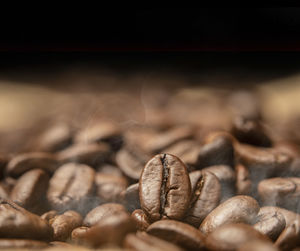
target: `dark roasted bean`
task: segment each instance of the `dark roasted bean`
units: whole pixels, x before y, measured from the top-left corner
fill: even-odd
[[[28,153],[20,154],[11,159],[7,166],[6,170],[8,174],[14,177],[17,177],[30,170],[35,169],[42,169],[50,173],[52,173],[56,170],[58,166],[58,163],[53,154],[48,153],[32,152],[33,153]]]
[[[8,200],[0,199],[0,238],[20,238],[29,239],[44,240],[48,240],[52,238],[53,231],[47,223],[47,222],[42,219],[38,216],[29,212],[16,204]]]
[[[143,170],[139,183],[139,192],[141,206],[152,222],[162,218],[177,219],[181,219],[184,215],[189,205],[191,194],[191,186],[186,167],[177,157],[167,154],[160,154],[150,159]]]
[[[204,237],[200,231],[193,227],[187,224],[178,221],[172,220],[161,220],[154,223],[148,227],[147,232],[148,233],[157,237],[165,240],[180,246],[188,250],[204,250]]]
[[[275,241],[277,238],[281,233],[285,227],[286,225],[285,219],[283,215],[279,212],[267,212],[264,210],[259,212],[257,218],[257,222],[253,225],[254,229],[269,237],[271,240]]]
[[[245,196],[239,195],[241,196],[236,196],[229,199],[221,204],[212,211],[203,221],[200,226],[200,230],[205,234],[207,234],[213,231],[217,228],[225,224],[232,223],[244,223],[253,224],[259,211],[259,206],[256,200],[249,196]]]
[[[94,181],[95,171],[90,167],[86,165],[80,164],[70,163],[64,165],[57,169],[50,181],[48,192],[47,194],[48,200],[53,209],[60,211],[63,211],[69,209],[76,209],[80,211],[87,211],[91,205],[88,205],[90,199],[94,189]]]
[[[226,165],[233,166],[234,150],[232,141],[233,141],[232,137],[228,134],[220,132],[215,132],[217,133],[212,133],[208,135],[205,141],[205,143],[200,150],[198,154],[197,164],[196,164],[198,168],[202,168],[215,165]]]
[[[121,212],[126,212],[126,210],[123,205],[115,203],[107,203],[96,207],[89,212],[86,216],[83,222],[84,226],[88,226],[89,227],[95,225],[96,223],[104,218],[114,214],[117,214]]]
[[[81,215],[74,211],[66,211],[61,215],[57,215],[51,219],[50,218],[49,223],[53,229],[54,232],[53,239],[57,241],[63,241],[67,240],[70,236],[72,231],[76,228],[82,225],[82,219]]]
[[[270,147],[272,144],[271,140],[267,134],[266,133],[264,128],[261,123],[257,120],[251,119],[245,117],[239,116],[241,117],[236,117],[233,121],[231,132],[236,139],[243,143],[264,147]]]
[[[12,191],[10,197],[14,202],[28,210],[37,213],[41,211],[46,203],[46,194],[48,187],[49,179],[49,175],[44,171],[40,169],[36,169],[29,171],[22,175],[18,180]]]
[[[221,186],[217,177],[213,174],[207,171],[194,171],[189,174],[190,178],[192,191],[192,195],[189,208],[184,221],[198,228],[200,224],[207,215],[219,204],[221,196]]]
[[[98,164],[103,162],[109,158],[110,154],[110,150],[108,145],[104,143],[92,143],[88,144],[80,144],[72,145],[64,150],[59,152],[58,152],[57,156],[59,161],[62,163],[72,162],[81,163],[93,166],[97,166]]]
[[[141,231],[145,231],[148,227],[150,224],[150,222],[147,216],[144,211],[140,209],[137,209],[133,211],[131,215],[132,219],[136,222],[137,229]]]

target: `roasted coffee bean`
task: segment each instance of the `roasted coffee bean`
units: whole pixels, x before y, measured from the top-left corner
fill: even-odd
[[[46,201],[46,194],[48,187],[49,180],[49,176],[46,172],[41,169],[36,169],[29,171],[22,175],[18,180],[11,192],[10,198],[17,204],[32,212],[38,213],[42,211],[45,207]]]
[[[138,230],[143,231],[145,231],[148,227],[150,225],[150,221],[144,211],[140,209],[137,209],[133,211],[131,215],[132,218],[135,222]]]
[[[256,230],[249,225],[240,223],[231,224],[227,224],[219,227],[209,234],[206,238],[205,242],[208,249],[214,251],[234,251],[241,247],[244,243],[260,240],[268,243],[272,243],[267,237]]]
[[[72,242],[76,243],[77,244],[84,244],[85,240],[86,236],[85,238],[86,232],[91,228],[83,226],[81,227],[76,228],[72,231],[71,236]]]
[[[74,211],[66,211],[61,215],[57,215],[53,218],[49,220],[49,223],[53,229],[54,235],[53,234],[53,239],[57,241],[63,241],[67,240],[70,236],[72,231],[76,228],[82,225],[82,219],[81,215]]]
[[[259,146],[264,147],[271,147],[272,143],[271,139],[270,138],[267,134],[263,126],[260,121],[240,116],[238,117],[237,117],[233,120],[233,124],[231,130],[232,135],[238,140],[243,143]]]
[[[105,142],[111,145],[112,149],[117,150],[121,147],[123,141],[122,137],[121,130],[116,124],[110,122],[104,121],[98,123],[83,129],[83,130],[79,131],[77,135],[75,137],[75,142],[78,143],[84,143]]]
[[[109,159],[110,155],[110,150],[109,146],[105,143],[91,143],[89,144],[78,144],[72,145],[62,151],[58,152],[57,156],[58,160],[62,163],[73,162],[85,164],[92,166],[95,166],[103,162],[108,159]]]
[[[83,222],[83,225],[89,227],[95,225],[96,223],[104,218],[114,214],[117,214],[121,212],[126,212],[126,210],[124,206],[120,204],[114,203],[108,203],[101,205],[91,210],[86,216]]]
[[[69,209],[76,209],[82,212],[88,210],[92,205],[90,201],[94,188],[94,184],[95,172],[91,167],[82,164],[68,163],[58,168],[50,180],[49,187],[47,194],[48,200],[53,209],[59,211],[63,211]]]
[[[178,221],[172,220],[161,220],[151,224],[148,228],[146,232],[157,237],[165,240],[180,246],[185,249],[190,250],[204,250],[204,237],[200,231],[193,227],[187,224]]]
[[[286,250],[290,250],[293,248],[297,247],[300,243],[300,228],[299,223],[300,222],[296,221],[286,227],[282,232],[276,241],[275,244],[279,249],[284,251]]]
[[[233,166],[234,150],[232,141],[234,140],[232,138],[230,134],[220,132],[216,132],[209,135],[208,135],[205,141],[205,143],[200,150],[198,154],[197,164],[197,168],[202,168],[215,165],[226,165]]]
[[[122,195],[124,203],[126,207],[129,212],[132,212],[137,209],[141,208],[140,204],[139,195],[139,183],[135,183],[128,187],[127,188],[123,193]]]
[[[129,147],[124,148],[117,152],[116,157],[116,162],[118,166],[126,176],[135,181],[138,181],[139,179],[144,166],[150,157],[151,156],[142,151],[137,149],[136,147],[131,146]]]
[[[239,247],[238,250],[239,251],[274,251],[281,251],[278,248],[271,243],[269,242],[259,240],[255,240],[253,241],[247,242]]]
[[[42,219],[38,216],[29,212],[23,208],[12,202],[8,200],[0,199],[0,238],[19,238],[41,240],[48,240],[52,238],[53,231],[47,223],[47,222]]]
[[[123,191],[125,191],[128,185],[127,181],[124,177],[120,177],[112,175],[100,173],[96,173],[95,181],[96,187],[96,192],[98,197],[102,203],[105,202],[120,202],[121,200],[122,195],[121,195]]]
[[[252,183],[249,171],[248,170],[245,166],[241,164],[237,164],[235,167],[237,180],[236,178],[236,184],[237,194],[242,195],[250,195],[251,193],[252,187]]]
[[[221,196],[221,186],[217,177],[213,174],[207,171],[194,171],[189,174],[190,178],[192,191],[192,195],[189,208],[186,214],[184,221],[198,228],[200,224],[207,215],[219,204]]]
[[[285,178],[276,177],[276,178],[267,179],[260,182],[258,186],[258,191],[260,200],[264,206],[265,205],[283,207],[287,209],[295,211],[300,210],[299,198],[300,194],[300,178],[295,177]]]
[[[188,169],[192,169],[191,170],[195,169],[195,166],[197,162],[199,152],[201,147],[199,143],[197,141],[193,140],[182,140],[177,143],[163,150],[167,153],[174,155],[178,157],[187,165]]]
[[[72,131],[70,127],[68,125],[64,124],[56,124],[46,130],[38,139],[37,146],[36,146],[38,150],[48,152],[55,152],[61,150],[65,148],[72,143]]]
[[[19,249],[24,250],[30,250],[39,249],[37,250],[43,249],[48,247],[48,245],[46,242],[34,240],[22,239],[5,239],[1,238],[0,241],[0,249],[6,250],[10,249],[19,250]]]
[[[56,170],[58,166],[58,163],[53,154],[47,153],[36,152],[32,152],[30,153],[26,153],[17,155],[11,159],[7,166],[6,170],[8,175],[15,177],[18,177],[28,171],[34,169],[41,169],[47,171],[48,173],[52,173]]]
[[[50,220],[54,218],[54,217],[58,215],[58,212],[54,210],[50,210],[52,211],[49,211],[45,213],[42,215],[41,214],[41,218],[48,222],[48,224]]]
[[[257,221],[253,226],[256,230],[267,236],[272,240],[273,240],[274,242],[284,229],[286,225],[285,219],[283,215],[279,212],[273,212],[269,213],[264,210],[259,212],[257,217]]]
[[[163,132],[158,133],[152,137],[148,139],[149,140],[144,143],[144,148],[147,152],[154,153],[158,153],[168,147],[169,147],[174,144],[181,140],[187,139],[191,139],[193,136],[193,130],[191,127],[185,126],[181,126],[183,127],[176,127]]]
[[[232,167],[231,167],[227,165],[214,165],[216,166],[212,166],[202,169],[202,171],[208,171],[214,174],[218,179],[221,185],[221,192],[222,190],[221,196],[221,200],[222,202],[226,200],[235,195],[235,188],[236,176],[235,172]]]
[[[123,240],[128,233],[135,232],[136,230],[135,222],[133,220],[130,215],[125,212],[121,211],[120,213],[116,214],[110,215],[102,219],[84,233],[82,233],[82,241],[88,245],[93,247],[97,247],[105,245],[117,245],[121,246]]]
[[[242,223],[253,224],[259,211],[259,206],[256,200],[251,197],[239,195],[231,198],[221,204],[217,207],[205,218],[201,224],[199,229],[205,234],[207,234],[213,231],[217,228],[225,224],[232,223]]]
[[[171,243],[145,233],[139,233],[139,231],[136,235],[134,234],[128,234],[124,240],[124,244],[125,248],[127,248],[131,250],[142,251],[148,250],[157,251],[166,251],[164,250],[173,251],[181,251],[183,250],[179,247]]]
[[[293,224],[296,220],[300,226],[300,215],[296,213],[286,209],[278,207],[266,206],[265,207],[261,207],[260,212],[258,213],[266,215],[269,214],[269,215],[276,214],[282,214],[284,217],[286,224],[286,226]]]
[[[139,183],[139,193],[141,206],[152,222],[161,219],[181,219],[184,215],[189,205],[191,194],[191,186],[186,167],[177,157],[167,154],[160,154],[155,156],[150,160],[148,162],[143,170]]]

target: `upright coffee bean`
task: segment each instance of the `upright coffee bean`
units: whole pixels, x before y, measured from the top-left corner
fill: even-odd
[[[169,154],[159,154],[154,157],[145,165],[139,183],[139,191],[141,207],[149,217],[152,222],[163,218],[170,219],[181,219],[184,215],[189,205],[191,194],[191,186],[186,167],[177,157]]]
[[[236,196],[229,199],[221,204],[212,211],[203,221],[200,226],[200,230],[205,234],[207,234],[213,231],[217,228],[223,225],[230,223],[242,223],[253,224],[259,211],[259,206],[256,200],[251,197],[247,196],[243,196],[239,195],[241,196]]]
[[[94,190],[94,185],[95,171],[91,167],[82,164],[68,163],[58,168],[54,175],[50,180],[49,187],[47,195],[48,200],[53,209],[60,211],[63,211],[69,209],[75,209],[80,211],[85,212],[90,209],[91,203],[90,199]]]
[[[192,194],[190,205],[185,218],[185,222],[186,222],[198,228],[200,224],[207,215],[219,204],[221,196],[221,186],[217,177],[213,174],[207,171],[194,171],[189,174],[191,182]]]

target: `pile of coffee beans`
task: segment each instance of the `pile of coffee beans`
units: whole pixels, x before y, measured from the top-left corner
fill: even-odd
[[[229,130],[217,130],[213,128],[200,128],[189,123],[184,124],[168,123],[160,115],[160,123],[146,124],[123,125],[103,119],[81,128],[75,128],[71,125],[58,123],[33,136],[31,147],[25,151],[11,154],[0,155],[1,178],[0,185],[0,248],[59,249],[86,250],[90,249],[163,250],[222,250],[226,251],[235,250],[243,251],[252,250],[300,250],[300,182],[300,150],[298,142],[277,140],[272,137],[261,116],[250,116],[246,114],[233,116]]]

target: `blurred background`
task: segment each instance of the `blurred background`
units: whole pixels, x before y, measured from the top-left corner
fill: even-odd
[[[42,11],[30,13],[21,10],[7,13],[0,18],[0,152],[16,152],[25,150],[35,136],[56,122],[71,124],[76,130],[104,119],[116,121],[125,128],[139,124],[154,125],[167,122],[179,124],[192,123],[202,127],[228,129],[234,115],[241,112],[249,114],[256,109],[273,136],[279,140],[283,138],[300,142],[300,136],[297,126],[300,122],[300,9],[293,6],[254,8],[218,8],[214,7],[190,8],[101,9],[89,10],[52,12]]]

